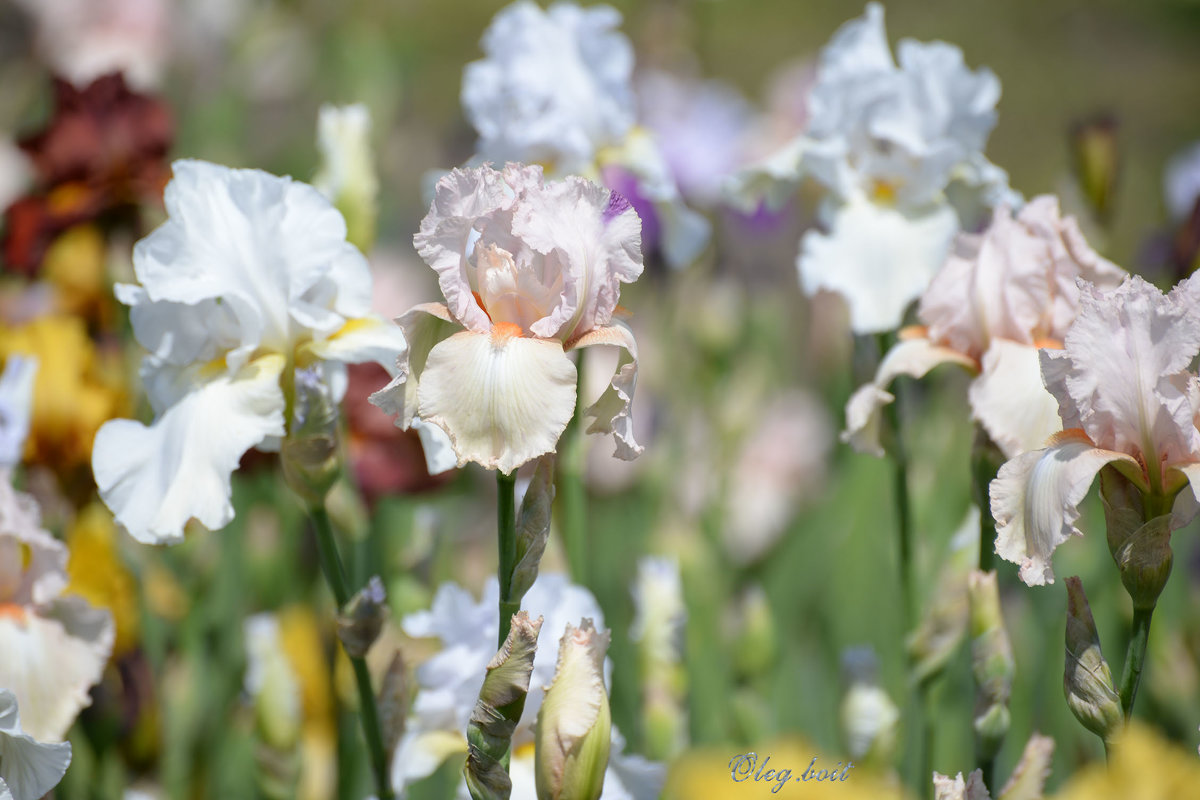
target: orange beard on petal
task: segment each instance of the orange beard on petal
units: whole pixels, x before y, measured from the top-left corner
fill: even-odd
[[[493,324],[491,331],[491,339],[494,344],[501,344],[512,338],[519,338],[523,333],[522,329],[519,325],[509,322],[498,322]]]
[[[0,620],[7,618],[11,618],[18,624],[23,625],[27,619],[28,613],[24,606],[11,603],[0,603]]]

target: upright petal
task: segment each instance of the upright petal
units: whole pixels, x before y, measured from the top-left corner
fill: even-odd
[[[230,476],[244,453],[268,437],[284,435],[284,399],[278,383],[286,360],[281,356],[267,356],[252,362],[233,375],[224,375],[197,385],[148,426],[132,420],[110,420],[97,434],[92,463],[101,496],[116,518],[137,540],[152,544],[180,542],[184,526],[193,516],[212,531],[225,526],[232,518]]]
[[[637,380],[637,347],[631,330],[621,322],[611,325],[594,329],[569,345],[572,349],[597,345],[613,345],[623,348],[618,358],[616,372],[609,386],[597,401],[584,411],[584,416],[594,419],[588,429],[588,433],[612,433],[616,441],[615,456],[624,460],[632,460],[642,453],[644,448],[635,441],[632,415],[632,402]]]
[[[506,473],[536,457],[555,450],[558,439],[575,411],[576,370],[557,341],[522,337],[498,324],[490,334],[462,331],[442,341],[430,350],[418,390],[418,413],[425,422],[440,426],[450,437],[461,466],[471,461]]]
[[[857,198],[835,209],[828,233],[810,231],[804,236],[797,264],[802,287],[808,295],[824,289],[840,293],[849,305],[852,329],[858,333],[874,333],[898,328],[908,305],[922,293],[944,260],[958,227],[958,218],[949,205],[934,205],[918,214]]]
[[[1195,408],[1187,368],[1200,350],[1200,312],[1184,283],[1167,297],[1136,275],[1109,293],[1085,285],[1081,290],[1081,312],[1065,339],[1065,354],[1042,354],[1047,389],[1057,398],[1064,421],[1075,419],[1098,446],[1134,455],[1141,453],[1148,462],[1181,463],[1196,460],[1200,452],[1200,433],[1195,426]]]
[[[582,178],[569,177],[524,194],[514,210],[512,232],[536,251],[558,260],[563,282],[561,301],[549,316],[530,325],[536,336],[564,341],[593,328],[608,324],[619,300],[620,284],[635,281],[642,271],[641,222],[630,203],[620,195]]]
[[[1053,550],[1072,535],[1083,535],[1074,525],[1079,516],[1078,505],[1084,498],[1098,471],[1107,464],[1117,462],[1127,470],[1141,470],[1136,461],[1126,454],[1097,448],[1081,430],[1068,430],[1056,436],[1047,448],[1022,454],[1004,464],[990,487],[991,511],[997,525],[996,553],[1006,560],[1019,565],[1021,579],[1030,586],[1054,582],[1050,560]]]

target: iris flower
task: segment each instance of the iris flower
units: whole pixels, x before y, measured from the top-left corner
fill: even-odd
[[[990,489],[992,513],[997,523],[996,553],[1020,567],[1020,576],[1029,586],[1054,582],[1050,558],[1055,548],[1075,533],[1078,508],[1099,470],[1109,463],[1144,494],[1172,501],[1187,483],[1193,495],[1200,495],[1200,433],[1195,420],[1200,401],[1200,380],[1188,367],[1200,351],[1200,285],[1193,279],[1179,285],[1167,295],[1135,275],[1110,293],[1081,283],[1079,316],[1065,337],[1065,350],[1040,352],[1042,377],[1049,392],[1057,401],[1064,430],[1042,449],[1022,454],[1004,464]],[[1194,498],[1186,493],[1175,502],[1172,527],[1179,527],[1196,513]]]
[[[764,193],[776,205],[804,178],[812,178],[828,192],[818,214],[824,230],[805,234],[797,264],[802,287],[809,295],[825,289],[842,295],[848,303],[852,329],[859,334],[896,329],[908,304],[920,295],[944,260],[957,231],[973,226],[981,210],[1013,199],[1004,173],[981,154],[996,119],[994,107],[1000,95],[1000,82],[988,69],[968,70],[961,49],[943,42],[901,41],[894,60],[884,29],[882,5],[869,3],[864,16],[843,25],[820,54],[817,79],[808,97],[808,128],[773,156],[737,177],[730,186],[736,201],[751,208]]]
[[[308,185],[255,170],[238,170],[198,161],[178,161],[164,197],[169,219],[134,247],[134,270],[140,284],[116,286],[117,298],[129,306],[135,338],[149,351],[140,371],[156,418],[149,426],[133,420],[110,420],[97,433],[92,464],[100,493],[119,523],[141,542],[172,543],[182,539],[184,525],[194,517],[209,529],[220,529],[232,520],[230,475],[249,448],[277,449],[285,430],[286,387],[295,385],[289,370],[316,368],[339,399],[345,388],[345,363],[375,361],[389,366],[406,347],[402,333],[394,326],[368,313],[372,280],[364,257],[346,241],[346,225],[340,213],[318,192]]]
[[[588,431],[615,434],[618,457],[630,460],[643,450],[634,439],[630,410],[637,374],[637,347],[629,328],[614,320],[621,283],[634,281],[642,271],[638,216],[621,196],[576,176],[544,184],[540,167],[509,164],[502,172],[488,167],[456,169],[438,182],[435,200],[414,239],[419,253],[437,273],[446,303],[419,304],[398,319],[411,348],[398,359],[399,375],[370,399],[406,429],[418,421],[439,427],[448,435],[460,467],[470,461],[505,473],[552,450],[576,409],[576,369],[566,351],[599,344],[623,347],[611,385],[584,414],[595,419]]]
[[[886,387],[900,374],[921,377],[940,363],[956,363],[975,375],[968,392],[972,414],[1008,458],[1042,446],[1048,437],[1061,429],[1056,401],[1043,386],[1038,357],[1039,348],[1059,348],[1081,305],[1078,278],[1109,289],[1119,284],[1126,272],[1097,255],[1085,241],[1074,218],[1060,216],[1057,198],[1041,195],[1015,214],[1006,208],[997,209],[989,228],[981,235],[959,234],[954,250],[921,298],[918,315],[925,326],[903,330],[900,342],[883,358],[874,381],[859,389],[848,402],[846,439],[859,451],[882,456],[879,440],[879,411],[894,399]]]

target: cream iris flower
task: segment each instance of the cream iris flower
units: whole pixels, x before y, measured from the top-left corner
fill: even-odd
[[[809,295],[824,289],[841,294],[847,300],[853,330],[862,334],[896,329],[908,304],[919,296],[943,261],[959,228],[972,226],[981,209],[1002,201],[1013,202],[1005,173],[986,160],[981,152],[996,121],[995,107],[1001,86],[991,71],[967,69],[960,49],[944,42],[901,41],[894,61],[884,30],[882,5],[870,2],[864,16],[844,24],[820,54],[817,80],[808,98],[808,128],[793,142],[731,183],[735,200],[751,207],[765,191],[769,200],[780,201],[802,178],[811,177],[828,191],[818,215],[825,231],[809,231],[802,240],[798,264],[801,286]]]
[[[668,262],[678,267],[693,261],[705,247],[710,232],[707,219],[685,206],[665,158],[646,129],[636,125],[636,102],[632,82],[634,59],[632,44],[618,29],[622,15],[604,4],[585,8],[562,1],[544,11],[529,0],[520,0],[499,11],[481,39],[486,58],[469,64],[463,74],[462,101],[467,118],[479,133],[475,163],[542,163],[554,177],[574,174],[598,180],[603,169],[615,166],[635,175],[640,195],[652,203],[663,228],[663,254]]]
[[[404,734],[392,759],[392,781],[397,791],[433,773],[449,756],[466,753],[465,732],[489,662],[496,653],[498,582],[492,577],[478,602],[465,590],[451,583],[441,585],[429,611],[414,614],[403,619],[404,632],[413,637],[438,637],[443,648],[417,669],[418,688]],[[534,728],[545,692],[555,677],[559,641],[570,624],[578,625],[583,618],[593,619],[597,627],[603,627],[603,614],[591,593],[557,574],[545,574],[539,577],[521,603],[533,619],[544,617],[524,711],[512,738],[512,759],[510,767],[513,800],[535,800]],[[606,800],[652,800],[660,796],[666,772],[664,766],[624,752],[624,741],[615,727],[603,795]],[[468,798],[465,782],[459,783],[459,797]],[[606,677],[612,665],[606,661]]]
[[[193,516],[209,529],[219,529],[231,521],[230,475],[249,448],[275,449],[285,432],[286,387],[295,383],[287,371],[317,365],[338,399],[345,387],[344,363],[377,361],[389,366],[406,345],[398,328],[369,314],[371,279],[366,260],[346,239],[345,220],[320,193],[308,185],[255,170],[237,170],[198,161],[178,161],[164,199],[170,219],[134,247],[134,271],[141,285],[117,285],[117,298],[129,306],[135,338],[148,350],[141,373],[156,418],[150,426],[131,420],[112,420],[97,433],[92,463],[100,493],[120,524],[143,543],[169,543],[181,540],[184,526]]]
[[[618,457],[631,460],[643,450],[634,439],[630,410],[637,374],[637,346],[628,327],[613,321],[621,283],[634,281],[642,271],[638,216],[622,197],[576,176],[543,184],[541,168],[509,164],[502,172],[486,167],[454,170],[438,182],[435,200],[414,239],[419,253],[436,272],[447,304],[422,304],[398,318],[412,349],[400,354],[398,377],[371,397],[371,402],[398,418],[397,425],[405,429],[418,420],[440,427],[450,438],[459,466],[471,461],[507,473],[529,460],[552,451],[576,408],[576,368],[565,351],[598,344],[624,347],[610,388],[584,413],[595,419],[588,431],[615,433]]]
[[[972,414],[1008,458],[1042,446],[1048,437],[1061,429],[1056,401],[1043,387],[1038,357],[1039,348],[1058,348],[1080,308],[1079,278],[1104,288],[1116,287],[1127,273],[1094,253],[1083,238],[1074,217],[1060,217],[1057,198],[1041,195],[1015,215],[1005,207],[997,210],[988,229],[981,235],[959,234],[952,253],[921,298],[918,315],[925,327],[904,330],[901,342],[885,355],[874,381],[859,389],[848,402],[844,438],[860,451],[880,456],[884,453],[879,442],[879,410],[895,398],[885,389],[898,374],[921,377],[940,363],[957,363],[976,375],[968,391]]]
[[[1200,351],[1200,287],[1194,279],[1179,285],[1168,296],[1135,275],[1110,293],[1083,284],[1078,318],[1065,337],[1065,350],[1040,352],[1043,380],[1058,403],[1064,430],[1046,448],[1025,453],[1005,463],[990,489],[992,513],[997,523],[996,553],[1020,567],[1020,576],[1029,586],[1053,582],[1051,552],[1078,530],[1079,505],[1101,467],[1111,464],[1143,493],[1171,500],[1189,482],[1192,491],[1175,503],[1173,528],[1185,523],[1197,511],[1193,495],[1200,495],[1200,436],[1196,416],[1200,401],[1200,380],[1188,367]]]
[[[44,796],[60,782],[71,762],[71,745],[67,743],[41,743],[23,730],[20,721],[16,694],[7,689],[0,689],[0,800],[35,800]]]
[[[0,686],[12,691],[23,712],[25,732],[39,740],[62,741],[80,711],[92,702],[88,691],[99,681],[113,647],[115,632],[110,613],[95,608],[78,596],[62,596],[68,584],[66,547],[40,526],[39,511],[32,496],[13,490],[5,471],[0,479]],[[4,711],[0,707],[0,740],[4,730]],[[4,753],[0,749],[0,774],[4,773]]]

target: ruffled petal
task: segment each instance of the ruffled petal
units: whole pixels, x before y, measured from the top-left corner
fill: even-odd
[[[238,170],[198,161],[183,160],[173,164],[174,176],[163,195],[169,219],[134,247],[134,270],[145,292],[142,302],[194,305],[214,300],[237,301],[234,311],[238,321],[240,342],[249,345],[263,344],[282,351],[291,341],[296,326],[324,335],[333,334],[347,317],[364,316],[370,305],[370,273],[364,257],[346,241],[346,225],[340,213],[313,187],[257,170]]]
[[[134,420],[114,420],[105,424],[97,434],[93,455],[93,468],[100,494],[118,522],[140,541],[153,544],[179,542],[185,525],[193,516],[212,531],[227,525],[233,517],[230,477],[245,452],[268,437],[284,435],[284,398],[278,382],[285,362],[282,356],[267,356],[252,362],[233,375],[224,375],[196,385],[148,426]]]
[[[453,444],[447,434],[437,425],[428,424],[418,418],[414,418],[411,425],[418,433],[426,461],[426,468],[430,475],[437,475],[453,469],[457,466],[457,457],[454,451]]]
[[[909,303],[920,296],[944,260],[958,227],[958,218],[949,205],[934,205],[919,213],[906,212],[891,206],[878,205],[860,197],[835,208],[828,234],[813,229],[803,237],[797,263],[802,289],[810,295],[824,289],[842,294],[849,307],[852,329],[857,333],[875,333],[898,328]]]
[[[441,304],[430,303],[416,306],[396,320],[404,335],[407,349],[398,353],[394,363],[389,371],[394,376],[390,382],[370,396],[369,401],[389,415],[395,415],[397,427],[408,429],[417,413],[417,392],[420,379],[431,349],[458,329],[447,307]]]
[[[997,525],[996,553],[1006,560],[1019,565],[1021,579],[1029,586],[1053,583],[1054,577],[1050,561],[1053,550],[1072,535],[1083,535],[1074,525],[1079,517],[1078,504],[1083,500],[1097,473],[1106,463],[1121,462],[1140,473],[1140,467],[1134,459],[1122,453],[1097,448],[1081,430],[1068,430],[1054,437],[1050,445],[1044,449],[1024,453],[1005,463],[990,486],[991,510]]]
[[[956,363],[973,372],[979,367],[973,359],[953,349],[937,345],[925,338],[903,340],[891,349],[880,363],[875,379],[855,392],[846,405],[846,428],[839,437],[859,452],[879,457],[885,455],[880,440],[880,410],[895,400],[894,396],[885,389],[899,374],[918,378],[922,377],[935,367],[945,363]]]
[[[632,460],[644,452],[644,447],[636,442],[632,414],[632,402],[637,380],[637,346],[631,330],[621,322],[590,331],[569,345],[572,349],[597,345],[613,345],[623,348],[619,355],[615,374],[609,386],[597,401],[584,411],[584,416],[594,418],[587,433],[613,433],[616,443],[615,456],[626,461]]]
[[[535,251],[557,261],[563,282],[560,302],[548,316],[533,323],[529,328],[537,337],[565,340],[580,332],[608,324],[619,300],[620,284],[634,281],[642,273],[641,222],[631,204],[622,196],[587,180],[572,176],[526,193],[515,207],[511,233]]]
[[[23,731],[18,715],[18,700],[13,691],[0,688],[0,800],[39,798],[47,794],[61,781],[71,761],[71,745],[67,743],[42,743]]]
[[[23,615],[0,614],[0,651],[6,655],[0,662],[0,685],[12,689],[21,709],[24,730],[36,739],[61,741],[82,709],[91,704],[89,690],[99,681],[112,649],[115,633],[111,615],[107,610],[96,609],[80,598],[72,596],[57,600],[37,609],[27,609]]]
[[[979,421],[1007,458],[1044,447],[1048,438],[1062,429],[1057,400],[1044,388],[1037,347],[995,338],[982,360],[982,372],[970,385],[968,392],[973,418]]]
[[[1081,288],[1080,313],[1065,339],[1065,353],[1042,352],[1043,366],[1047,389],[1057,398],[1065,425],[1076,421],[1098,446],[1131,454],[1141,454],[1148,461],[1160,460],[1170,465],[1194,461],[1200,452],[1200,432],[1196,427],[1192,377],[1185,371],[1200,350],[1200,313],[1186,283],[1181,285],[1167,297],[1136,275],[1114,290],[1106,293],[1086,284]]]
[[[419,416],[426,422],[440,426],[449,436],[461,466],[471,461],[507,473],[530,460],[554,450],[560,436],[574,412],[576,371],[558,341],[524,338],[499,325],[489,334],[462,331],[438,343],[429,353],[417,392]]]
[[[350,320],[336,333],[327,339],[312,342],[302,348],[301,359],[306,352],[317,359],[336,361],[349,364],[372,362],[381,364],[393,378],[398,375],[399,369],[397,365],[405,360],[407,345],[403,330],[393,323],[373,315]]]
[[[431,209],[421,222],[419,231],[414,237],[414,243],[419,254],[435,271],[452,318],[472,331],[485,332],[492,323],[473,295],[474,268],[470,258],[485,218],[497,211],[509,208],[515,196],[515,190],[505,179],[510,178],[521,185],[540,181],[541,167],[525,167],[526,172],[506,170],[502,173],[486,167],[465,169],[455,169],[438,180]]]

